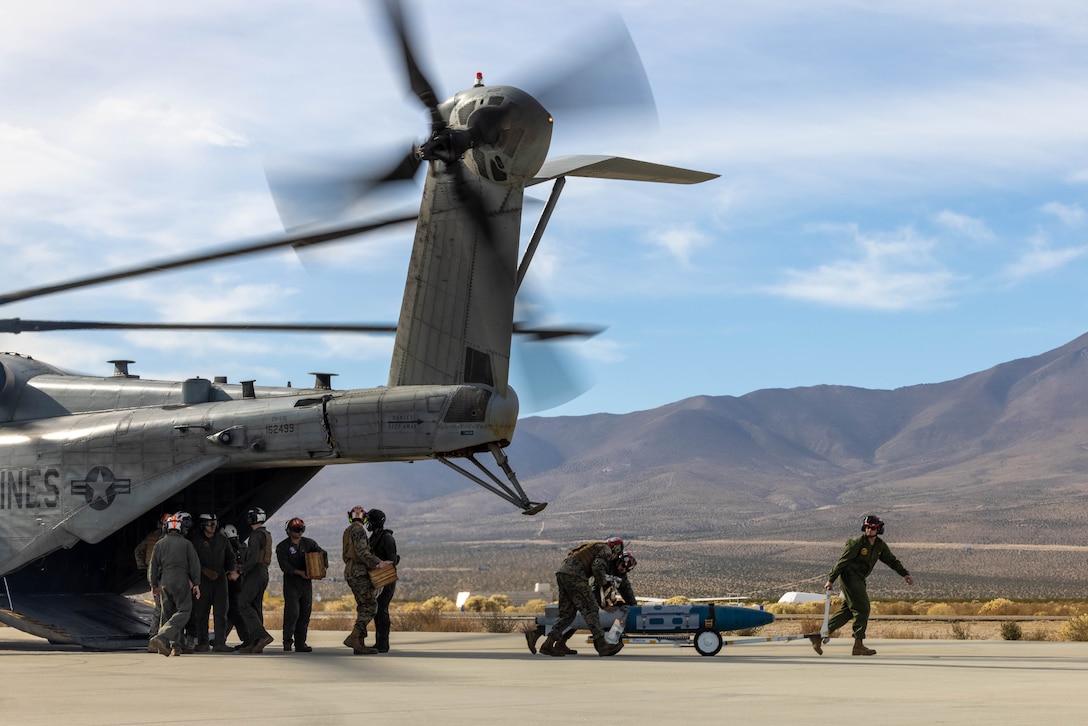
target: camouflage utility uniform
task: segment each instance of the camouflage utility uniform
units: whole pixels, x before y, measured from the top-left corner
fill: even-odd
[[[357,618],[352,632],[344,642],[357,654],[377,653],[376,649],[362,645],[367,626],[373,619],[377,609],[375,589],[370,578],[368,571],[377,568],[382,562],[372,551],[369,545],[367,532],[361,521],[353,521],[344,531],[342,539],[342,554],[345,565],[345,579],[352,591],[357,603]]]
[[[828,632],[833,632],[843,626],[853,618],[853,634],[856,639],[864,639],[870,612],[870,601],[867,593],[866,580],[878,561],[882,562],[904,578],[909,577],[909,573],[900,561],[892,554],[887,544],[878,536],[871,545],[868,537],[863,534],[849,540],[846,544],[843,554],[828,575],[828,582],[834,582],[837,578],[841,580],[841,586],[844,603],[843,607],[830,618],[828,624]]]
[[[564,630],[575,620],[577,613],[581,613],[596,642],[603,642],[604,635],[599,616],[599,606],[589,584],[589,578],[593,577],[596,582],[605,582],[609,561],[615,557],[611,549],[604,541],[585,544],[569,553],[556,573],[558,589],[558,606],[559,616],[548,635],[549,639],[562,639]]]

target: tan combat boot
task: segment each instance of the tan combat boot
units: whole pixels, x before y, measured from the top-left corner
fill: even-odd
[[[875,650],[867,648],[864,644],[862,638],[855,638],[852,653],[855,656],[871,656],[876,654]]]
[[[809,635],[808,638],[811,643],[813,648],[818,655],[822,655],[823,652],[822,647],[822,637],[819,635]]]
[[[346,638],[343,642],[344,645],[355,650],[361,647],[362,643],[360,639],[360,630],[357,625]]]

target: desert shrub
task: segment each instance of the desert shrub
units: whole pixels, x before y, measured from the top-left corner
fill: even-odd
[[[800,612],[799,605],[791,603],[779,603],[775,602],[765,606],[766,611],[776,614],[796,614]]]
[[[1005,598],[997,598],[984,603],[979,609],[979,615],[1012,615],[1021,614],[1022,606],[1012,601]]]
[[[665,600],[664,604],[669,605],[683,605],[690,604],[691,601],[686,597],[682,596],[675,596]]]
[[[477,620],[465,618],[446,618],[442,616],[440,611],[422,609],[418,606],[413,609],[405,609],[395,613],[391,613],[391,626],[393,631],[416,632],[477,632],[481,629]]]
[[[1002,639],[1014,641],[1023,639],[1023,632],[1021,626],[1017,623],[1013,621],[1006,621],[1001,624],[1001,633]]]
[[[775,614],[822,614],[824,609],[824,601],[819,602],[799,603],[786,603],[776,602],[765,605],[764,609]],[[832,610],[841,605],[841,599],[836,598],[832,598]]]
[[[873,610],[874,614],[889,615],[914,615],[915,612],[913,603],[902,601],[892,602],[873,603]]]
[[[1077,641],[1079,642],[1088,641],[1088,615],[1078,615],[1065,622],[1059,631],[1058,635],[1059,639],[1066,641]]]
[[[534,599],[525,603],[520,609],[520,612],[532,614],[543,614],[547,603],[541,599]]]
[[[1033,631],[1024,638],[1025,640],[1036,641],[1047,641],[1051,639],[1047,632],[1040,628]]]
[[[265,610],[263,614],[263,619],[264,627],[270,631],[281,630],[283,626],[283,614],[282,610],[274,611]]]
[[[799,621],[800,633],[803,634],[816,634],[820,633],[822,626],[822,621],[814,618],[806,618]]]
[[[487,598],[487,606],[485,606],[485,611],[492,612],[501,612],[513,607],[510,599],[507,595],[501,594],[493,594]]]
[[[957,640],[970,640],[972,637],[970,625],[962,622],[953,622],[951,625],[951,638]]]
[[[473,595],[466,599],[462,607],[465,612],[483,612],[487,599],[479,595]]]
[[[879,637],[891,639],[922,639],[926,636],[917,630],[904,627],[888,627],[880,630]]]
[[[419,606],[419,609],[425,612],[432,612],[436,613],[445,612],[455,612],[457,608],[455,603],[447,598],[436,596],[428,599]]]
[[[311,620],[310,625],[310,630],[351,630],[356,620],[355,613],[348,613],[336,613],[329,617],[316,618]]]
[[[357,604],[353,594],[347,594],[335,600],[330,600],[324,601],[324,610],[327,612],[353,612],[357,609]]]
[[[933,616],[940,616],[955,615],[957,614],[955,608],[951,605],[947,603],[939,603],[932,605],[925,614]]]
[[[515,618],[507,617],[495,611],[482,613],[478,621],[484,632],[493,633],[511,633],[517,628],[518,622]]]

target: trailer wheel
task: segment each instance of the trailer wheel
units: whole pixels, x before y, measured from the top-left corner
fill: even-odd
[[[693,644],[697,652],[703,656],[713,656],[717,654],[723,646],[723,641],[721,635],[716,631],[704,627],[696,632],[693,639]]]

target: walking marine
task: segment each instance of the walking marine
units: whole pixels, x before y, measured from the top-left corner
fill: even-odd
[[[879,560],[904,578],[908,585],[913,585],[914,580],[902,563],[892,554],[888,546],[879,536],[884,533],[884,522],[877,515],[867,515],[863,521],[862,528],[863,534],[849,540],[841,557],[829,573],[825,588],[830,591],[835,580],[840,578],[844,605],[828,621],[828,632],[834,632],[852,619],[854,641],[852,656],[874,656],[877,652],[864,646],[864,640],[871,608],[865,581]],[[815,635],[809,637],[817,654],[822,654],[821,638]]]
[[[183,651],[183,629],[190,617],[194,595],[199,598],[200,565],[196,551],[191,542],[185,538],[187,526],[191,526],[191,517],[185,512],[168,517],[166,534],[157,541],[154,547],[148,572],[148,580],[153,596],[161,598],[161,621],[157,633],[150,640],[150,647],[164,656],[181,655]]]

